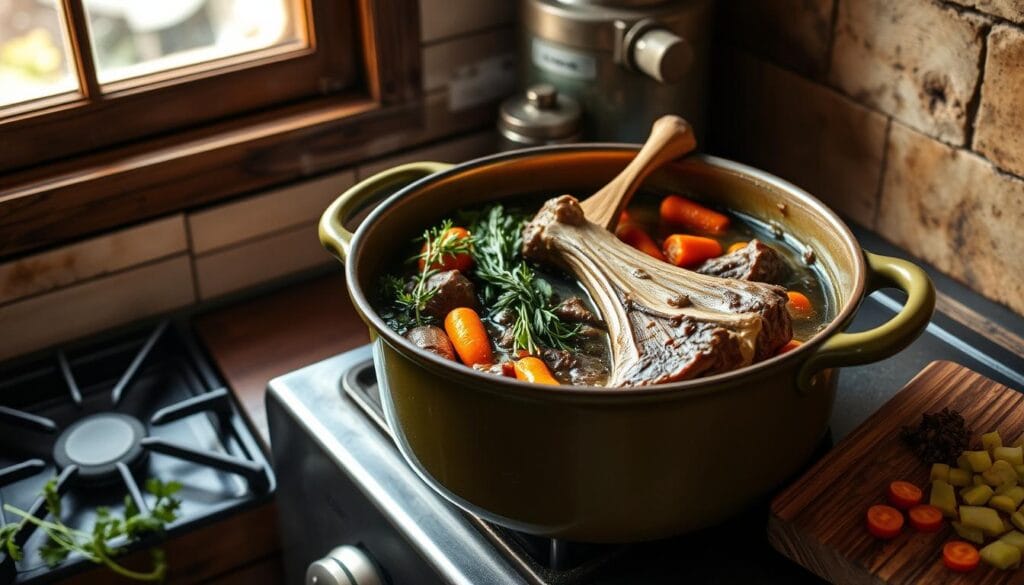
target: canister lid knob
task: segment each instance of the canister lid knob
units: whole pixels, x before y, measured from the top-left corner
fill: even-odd
[[[581,108],[576,100],[558,92],[554,85],[547,83],[541,83],[529,86],[524,93],[511,96],[502,103],[498,125],[500,133],[512,143],[523,146],[570,142],[579,138],[581,117]]]

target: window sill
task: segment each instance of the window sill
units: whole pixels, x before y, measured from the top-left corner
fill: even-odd
[[[430,95],[400,105],[384,106],[364,94],[323,99],[228,121],[209,127],[23,171],[0,178],[0,259],[118,226],[330,172],[401,148],[448,134],[481,127],[493,120],[493,110],[482,108],[455,116],[441,129],[428,122],[426,108]]]

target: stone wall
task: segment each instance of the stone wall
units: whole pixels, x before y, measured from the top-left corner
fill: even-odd
[[[719,11],[710,149],[779,174],[821,198],[850,220],[867,227],[993,299],[1024,314],[1024,88],[1024,0],[722,0]]]

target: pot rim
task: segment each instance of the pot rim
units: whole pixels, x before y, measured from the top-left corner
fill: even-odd
[[[455,164],[451,168],[422,178],[403,187],[381,202],[360,224],[351,242],[351,252],[345,263],[346,285],[354,305],[377,333],[402,355],[419,363],[432,371],[493,392],[510,390],[537,397],[568,396],[620,400],[677,393],[681,396],[698,396],[739,386],[729,383],[748,376],[764,374],[788,362],[797,362],[807,357],[831,336],[841,331],[850,320],[860,303],[865,292],[867,268],[862,248],[850,229],[829,207],[808,192],[781,178],[745,164],[706,154],[691,154],[684,160],[697,160],[719,170],[745,176],[785,192],[803,201],[828,222],[854,259],[854,286],[849,297],[828,325],[795,349],[745,367],[711,376],[669,383],[612,390],[605,386],[562,385],[558,386],[540,385],[483,372],[450,361],[416,346],[389,327],[377,313],[358,283],[361,242],[370,226],[403,198],[436,182],[485,166],[513,159],[557,153],[583,153],[591,151],[639,151],[638,144],[600,142],[541,146],[498,153]]]

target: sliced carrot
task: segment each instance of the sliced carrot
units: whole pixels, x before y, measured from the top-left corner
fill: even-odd
[[[807,296],[802,293],[795,291],[788,291],[787,294],[789,300],[787,305],[791,313],[798,316],[805,316],[813,312],[813,305]]]
[[[927,533],[936,532],[941,529],[943,518],[943,514],[937,507],[929,505],[917,505],[910,509],[908,513],[911,525],[918,531]]]
[[[441,271],[458,270],[464,272],[470,269],[473,264],[472,256],[468,253],[461,253],[457,254],[446,254],[440,260],[433,263],[431,268]],[[464,239],[470,237],[469,231],[461,227],[452,227],[445,231],[439,238],[442,242],[454,238]],[[423,257],[427,252],[427,244],[425,241],[420,252],[421,256],[418,261],[418,268],[421,273],[425,268],[425,260]]]
[[[665,259],[661,251],[655,242],[643,229],[636,225],[628,222],[626,223],[620,223],[616,228],[616,234],[620,240],[641,251],[657,259],[664,261]]]
[[[905,481],[893,481],[888,485],[887,495],[889,502],[894,506],[900,509],[908,509],[921,503],[923,496],[922,490],[915,485]]]
[[[964,573],[972,570],[977,567],[980,561],[980,554],[974,546],[966,542],[954,540],[946,543],[943,548],[943,562],[946,567],[952,571]]]
[[[868,531],[877,538],[882,539],[889,539],[893,538],[899,534],[904,524],[904,519],[902,513],[898,510],[892,507],[885,505],[874,505],[869,508],[867,512],[867,521]]]
[[[730,222],[728,216],[712,210],[688,199],[675,195],[669,195],[662,200],[659,210],[660,217],[664,222],[687,227],[694,230],[715,234],[719,234],[728,229]]]
[[[704,261],[722,255],[722,245],[716,240],[705,237],[682,234],[673,234],[664,241],[662,250],[667,261],[677,266],[684,267],[692,267]]]
[[[802,345],[803,342],[795,339],[792,339],[783,346],[778,350],[776,355],[780,355],[788,352],[793,350]]]
[[[478,315],[472,308],[461,307],[452,310],[446,317],[444,323],[445,329],[461,361],[465,364],[470,366],[479,365],[489,365],[493,363],[493,356],[489,339],[483,324]]]
[[[536,357],[529,356],[520,359],[515,362],[515,375],[517,379],[538,384],[553,385],[559,385],[559,382],[555,379],[546,365],[542,360]]]
[[[727,249],[727,253],[731,253],[730,254],[745,248],[748,244],[748,242],[737,242],[730,245]]]

